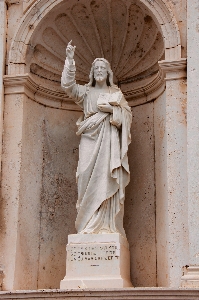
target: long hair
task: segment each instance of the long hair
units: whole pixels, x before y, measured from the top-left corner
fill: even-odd
[[[95,64],[97,61],[101,61],[105,63],[107,68],[107,78],[106,80],[107,86],[115,86],[115,84],[113,82],[113,73],[111,69],[110,64],[106,59],[102,58],[97,58],[93,61],[91,69],[89,76],[89,81],[88,86],[95,86],[96,82],[95,78],[94,77],[94,68]]]

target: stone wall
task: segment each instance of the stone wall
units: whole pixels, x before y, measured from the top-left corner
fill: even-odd
[[[19,182],[17,207],[14,213],[11,209],[13,202],[8,203],[12,199],[11,190],[16,190],[16,183],[4,195],[4,205],[10,208],[5,210],[4,219],[9,220],[9,225],[6,221],[5,227],[12,229],[12,222],[16,217],[17,228],[10,233],[7,231],[6,239],[8,245],[13,234],[16,240],[16,256],[16,264],[9,266],[15,270],[15,275],[14,286],[17,288],[35,289],[36,288],[58,288],[60,280],[64,276],[65,268],[65,250],[68,234],[75,232],[74,226],[76,215],[75,205],[77,197],[77,190],[76,186],[75,175],[78,157],[78,147],[79,141],[75,134],[76,128],[75,122],[80,113],[44,107],[29,99],[26,99],[23,104],[23,130],[20,142],[18,143],[22,144],[20,165],[18,175]],[[12,175],[10,171],[10,160],[6,154],[11,146],[9,127],[13,127],[12,114],[13,118],[17,118],[12,109],[13,107],[12,102],[7,99],[5,110],[5,117],[4,151],[3,169],[5,174],[3,181],[3,187],[5,190],[10,181]],[[5,271],[9,272],[7,264],[5,266]],[[6,250],[5,256],[10,256]],[[15,129],[19,125],[15,123]]]

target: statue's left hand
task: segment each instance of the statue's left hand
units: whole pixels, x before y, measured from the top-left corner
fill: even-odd
[[[113,106],[109,104],[102,104],[98,105],[98,107],[102,112],[106,112],[113,113]]]

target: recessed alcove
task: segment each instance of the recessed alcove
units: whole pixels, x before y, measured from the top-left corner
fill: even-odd
[[[133,100],[145,102],[151,100],[154,96],[150,96],[153,92],[162,91],[160,87],[163,85],[162,78],[159,72],[158,61],[164,57],[164,44],[161,32],[152,16],[151,12],[138,0],[130,0],[128,1],[116,0],[109,1],[97,0],[90,1],[83,0],[79,1],[64,1],[59,4],[45,16],[34,31],[30,39],[26,62],[26,69],[30,74],[36,83],[42,84],[45,87],[61,92],[60,85],[60,79],[66,53],[65,52],[67,43],[72,40],[73,44],[77,46],[75,56],[76,66],[77,70],[76,77],[78,83],[84,84],[88,82],[88,77],[93,60],[97,57],[104,57],[110,62],[114,75],[114,82],[120,86],[126,97],[134,105]]]
[[[24,117],[25,127],[23,132],[26,142],[23,153],[24,157],[22,167],[29,170],[29,178],[23,172],[23,196],[27,203],[20,208],[21,222],[21,243],[25,245],[18,261],[24,267],[24,275],[18,279],[18,286],[22,287],[25,278],[35,277],[37,288],[58,288],[60,280],[65,276],[65,246],[67,242],[67,235],[75,232],[74,224],[76,215],[75,207],[77,195],[77,190],[75,180],[75,173],[78,157],[78,148],[79,140],[75,134],[76,129],[75,123],[80,113],[78,109],[62,91],[60,85],[60,80],[65,58],[65,49],[67,44],[71,39],[76,47],[75,59],[77,70],[77,82],[83,84],[87,83],[91,65],[95,57],[104,57],[110,61],[114,76],[115,83],[119,85],[132,108],[133,119],[132,130],[132,143],[129,149],[129,158],[131,173],[131,181],[126,190],[126,195],[124,224],[131,251],[131,278],[134,286],[156,286],[157,258],[156,248],[155,183],[155,130],[157,115],[155,100],[160,103],[164,87],[163,78],[159,71],[158,63],[164,56],[164,44],[162,34],[149,9],[138,0],[130,0],[126,1],[118,0],[82,0],[78,1],[63,1],[52,9],[39,23],[36,28],[29,26],[33,30],[26,55],[26,70],[29,74],[27,79],[34,95],[29,94],[24,105]],[[37,191],[34,198],[35,204],[31,204],[30,190],[26,189],[32,179],[34,183],[35,173],[38,180],[34,187]],[[32,259],[37,265],[37,270],[32,270],[32,276],[27,275],[27,265]],[[25,225],[29,214],[33,215],[38,222],[36,227],[29,221],[30,226]],[[34,234],[36,237],[32,243]],[[29,283],[24,288],[28,288]]]
[[[125,215],[124,222],[131,253],[131,278],[134,286],[156,286],[157,258],[156,247],[155,184],[155,131],[157,111],[154,101],[161,102],[164,84],[162,75],[159,71],[158,61],[164,57],[164,44],[162,34],[149,9],[138,0],[130,0],[126,1],[118,0],[82,0],[78,1],[63,1],[52,9],[40,22],[36,28],[29,28],[33,31],[26,56],[26,70],[29,74],[29,82],[34,92],[34,96],[29,96],[25,102],[26,120],[30,125],[24,129],[25,141],[31,140],[33,150],[39,153],[36,172],[40,182],[36,184],[38,192],[35,209],[35,215],[38,222],[38,228],[35,232],[37,238],[34,243],[34,252],[38,264],[37,279],[38,288],[58,288],[60,280],[65,276],[65,246],[67,242],[67,235],[75,232],[74,224],[76,215],[75,205],[77,196],[77,190],[75,180],[75,173],[78,157],[78,148],[79,140],[75,134],[75,123],[80,113],[78,107],[70,101],[60,88],[60,80],[65,58],[65,49],[67,44],[71,39],[76,47],[75,58],[77,70],[77,82],[81,84],[87,83],[91,65],[95,57],[104,57],[110,61],[114,76],[115,83],[119,85],[132,108],[133,119],[132,130],[132,143],[129,149],[129,158],[131,173],[131,181],[126,190]],[[28,249],[26,245],[23,261],[26,266]],[[31,229],[31,225],[26,234],[21,228],[22,235],[27,239]],[[27,215],[27,205],[21,209],[21,215]],[[31,152],[27,142],[25,154]],[[28,184],[24,177],[24,186]],[[22,286],[23,279],[18,283]],[[23,217],[25,226],[27,220]],[[27,196],[29,191],[24,191]],[[35,249],[39,246],[39,252]]]
[[[110,61],[114,74],[115,83],[119,85],[132,109],[133,120],[132,127],[132,142],[129,148],[129,159],[131,174],[131,180],[126,192],[124,224],[131,251],[131,277],[134,286],[157,286],[157,237],[156,214],[156,184],[163,178],[156,178],[157,163],[158,159],[164,165],[163,152],[161,146],[165,138],[165,121],[164,117],[165,109],[164,77],[157,63],[164,58],[166,48],[161,26],[150,9],[149,0],[145,6],[141,0],[78,0],[59,2],[43,16],[39,13],[39,9],[34,11],[38,24],[29,23],[29,37],[24,62],[24,74],[19,72],[19,80],[5,79],[5,86],[14,87],[23,85],[25,98],[23,105],[23,146],[21,170],[21,203],[19,211],[20,216],[18,249],[23,249],[17,253],[16,273],[21,274],[17,278],[16,283],[17,289],[58,288],[60,281],[65,276],[65,249],[68,234],[75,233],[74,225],[76,214],[76,208],[77,190],[75,180],[75,171],[77,166],[79,138],[75,135],[76,129],[75,123],[80,114],[79,108],[65,95],[60,86],[60,80],[65,58],[65,47],[72,38],[73,44],[77,46],[75,57],[77,72],[77,82],[81,84],[87,83],[91,65],[95,57],[104,57]],[[12,108],[7,100],[6,111],[12,114]],[[11,59],[10,66],[10,76],[14,68],[14,64]],[[36,266],[30,270],[29,264]]]

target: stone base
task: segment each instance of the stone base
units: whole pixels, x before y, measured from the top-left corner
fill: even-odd
[[[66,277],[61,281],[60,286],[61,289],[88,288],[115,288],[132,287],[130,279],[130,257],[128,241],[119,234],[115,233],[113,234],[83,234],[69,235],[68,238],[67,252],[66,271]]]
[[[188,288],[199,288],[199,266],[191,266],[184,269],[184,274],[181,279],[181,287]]]
[[[133,300],[149,300],[147,299],[156,300],[198,300],[199,289],[185,289],[153,288],[123,288],[121,289],[78,289],[63,291],[65,290],[55,290],[17,291],[8,291],[0,292],[0,299],[6,300],[15,300],[19,299],[26,300],[81,300],[114,300],[126,300],[124,299]]]
[[[92,288],[90,289],[101,288],[106,288],[104,289],[111,288],[120,288],[129,287],[133,285],[129,282],[131,281],[124,280],[120,278],[111,278],[113,279],[108,278],[108,279],[104,277],[105,278],[97,278],[97,277],[93,279],[89,278],[79,279],[69,279],[65,278],[61,281],[60,286],[61,289],[76,289],[78,288],[83,289]]]
[[[178,288],[180,289],[168,288],[124,288],[120,289],[90,289],[68,290],[49,290],[25,291],[8,291],[0,292],[0,299],[4,300],[8,299],[9,300],[64,300],[68,299],[73,300],[111,300],[127,300],[125,299],[132,300],[167,300],[198,300],[199,289],[186,289]]]

